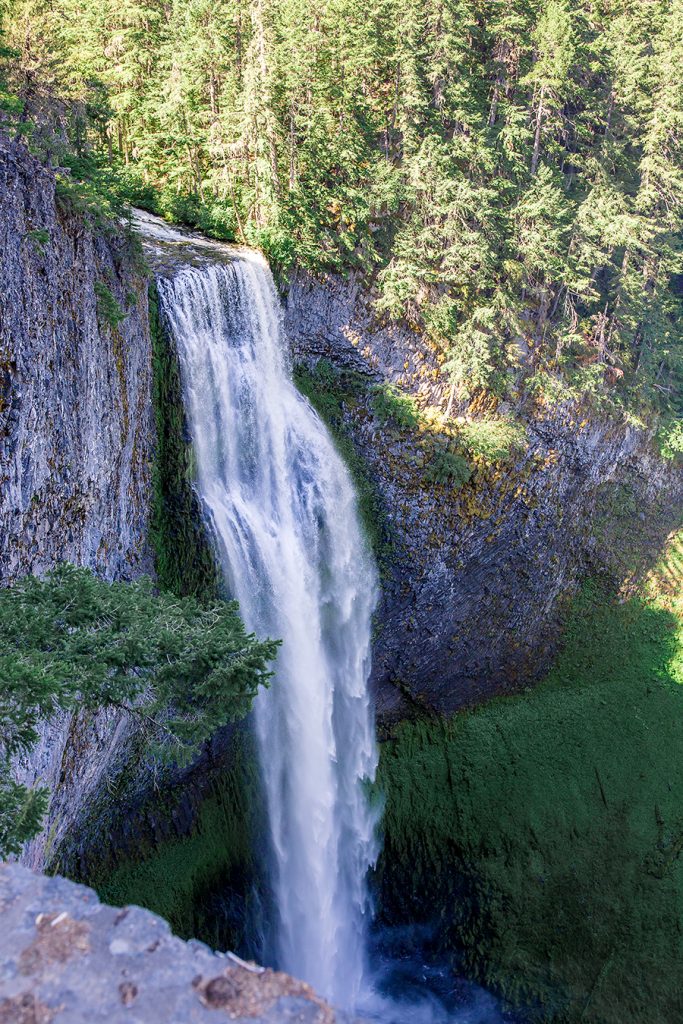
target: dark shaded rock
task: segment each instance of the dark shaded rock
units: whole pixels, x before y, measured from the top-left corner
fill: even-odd
[[[148,322],[146,278],[136,268],[136,256],[124,231],[96,229],[56,199],[54,173],[41,165],[24,147],[0,134],[0,537],[0,583],[27,572],[42,572],[61,560],[90,566],[108,577],[129,577],[150,568],[147,534],[150,473],[154,436],[151,397],[151,347]],[[97,286],[107,289],[126,317],[113,327],[98,312]]]

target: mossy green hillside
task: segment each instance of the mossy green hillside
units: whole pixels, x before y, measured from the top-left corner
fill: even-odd
[[[683,935],[683,760],[683,540],[680,534],[638,594],[625,600],[592,585],[576,600],[561,656],[542,686],[518,696],[498,699],[446,722],[433,719],[404,724],[382,746],[379,782],[386,795],[385,841],[378,879],[387,916],[439,914],[443,944],[461,951],[467,971],[514,1002],[532,1007],[534,1019],[557,1024],[664,1024],[683,1019]]]

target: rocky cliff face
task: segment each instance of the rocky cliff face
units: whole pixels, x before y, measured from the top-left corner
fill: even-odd
[[[569,407],[538,411],[527,419],[527,444],[506,463],[476,466],[471,480],[461,488],[429,481],[430,447],[429,428],[405,429],[378,421],[370,387],[390,380],[418,397],[421,405],[445,407],[447,396],[438,356],[416,332],[376,322],[370,297],[355,278],[319,280],[297,274],[289,286],[285,316],[294,362],[312,367],[323,357],[338,369],[343,428],[372,473],[384,512],[386,546],[373,669],[380,719],[388,723],[420,707],[446,712],[525,686],[547,668],[556,649],[565,602],[587,572],[609,572],[622,585],[651,558],[680,519],[683,485],[681,471],[662,461],[646,432]],[[355,386],[344,391],[345,374],[354,376]]]
[[[132,575],[147,566],[146,532],[149,502],[149,474],[153,440],[151,400],[151,352],[148,326],[146,280],[135,271],[130,243],[124,234],[96,231],[55,195],[55,176],[19,146],[0,138],[0,394],[0,582],[27,571],[40,573],[60,559],[88,565],[110,577]],[[107,322],[108,294],[126,315],[119,323]]]
[[[25,147],[0,137],[0,584],[26,572],[41,573],[63,560],[92,567],[109,578],[131,577],[151,567],[147,535],[150,500],[150,471],[154,442],[151,390],[151,355],[147,303],[147,283],[126,232],[98,227],[59,198],[55,175],[30,156]],[[55,791],[45,834],[57,839],[73,825],[88,798],[102,783],[127,731],[127,722],[109,717],[86,720],[76,715],[46,724],[38,749],[22,769],[23,780],[46,784]],[[40,865],[45,854],[45,836],[27,852],[27,860]]]

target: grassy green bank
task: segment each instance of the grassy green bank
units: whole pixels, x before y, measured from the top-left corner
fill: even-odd
[[[427,720],[403,724],[381,749],[380,783],[386,794],[385,839],[378,880],[386,913],[413,920],[437,913],[443,945],[463,951],[465,968],[514,1003],[532,1005],[539,1021],[602,1024],[666,1024],[683,1019],[683,860],[683,540],[680,534],[640,592],[621,600],[597,587],[586,589],[576,603],[562,653],[542,686],[516,697],[499,699],[446,722]]]

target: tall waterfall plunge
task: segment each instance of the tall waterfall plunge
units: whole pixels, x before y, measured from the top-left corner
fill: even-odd
[[[185,269],[159,283],[160,299],[179,351],[186,406],[198,464],[198,486],[211,519],[229,591],[238,599],[247,626],[261,635],[283,638],[272,687],[258,696],[255,715],[272,842],[275,899],[279,915],[275,954],[276,965],[306,980],[338,1007],[353,1008],[363,979],[367,909],[366,873],[375,856],[374,817],[364,794],[364,779],[373,778],[377,760],[371,708],[366,683],[369,669],[370,621],[376,598],[375,570],[360,528],[352,482],[319,417],[292,385],[286,358],[278,298],[267,264],[258,254],[240,251],[232,262]]]

